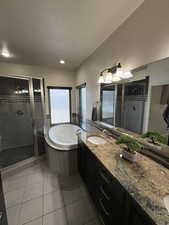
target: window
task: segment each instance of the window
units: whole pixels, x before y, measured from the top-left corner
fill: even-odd
[[[79,86],[78,85],[79,93],[79,113],[80,123],[81,123],[85,122],[86,118],[86,85],[85,83],[83,84]]]
[[[71,88],[69,87],[48,87],[49,96],[50,112],[51,120],[51,124],[64,123],[70,123],[71,119]]]

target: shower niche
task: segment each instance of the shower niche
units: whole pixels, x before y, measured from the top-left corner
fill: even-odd
[[[36,156],[43,154],[43,132],[44,100],[43,79],[41,78],[20,77],[0,76],[0,168],[6,167],[31,157]]]

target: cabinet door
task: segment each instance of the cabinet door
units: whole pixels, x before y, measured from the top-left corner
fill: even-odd
[[[152,222],[147,216],[148,215],[144,215],[144,216],[137,212],[139,211],[132,209],[132,215],[131,215],[129,224],[132,225],[154,225],[156,224]]]
[[[90,152],[87,148],[86,153],[86,160],[87,158],[86,163],[86,183],[89,193],[90,191],[91,196],[95,202],[96,199],[96,195],[97,183],[97,171],[98,173],[97,166],[97,160],[95,156],[94,156],[92,152]]]
[[[130,200],[128,199],[130,203],[130,209],[129,218],[128,222],[129,221],[128,225],[157,225],[154,222],[147,214],[138,204],[135,200],[130,197]]]
[[[115,223],[117,225],[121,225],[121,224],[125,225],[124,214],[124,200],[125,192],[123,188],[116,179],[112,176],[108,170],[101,165],[100,164],[99,173],[99,183],[98,187],[99,195],[100,202],[99,203],[101,212],[103,216],[103,220],[105,221],[105,224]]]
[[[87,155],[86,148],[82,141],[79,139],[79,143],[78,154],[78,169],[81,176],[85,181],[86,175],[86,167]]]

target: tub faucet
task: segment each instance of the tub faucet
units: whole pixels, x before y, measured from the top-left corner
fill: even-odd
[[[81,129],[77,129],[79,130],[76,130],[76,134],[77,136],[81,134]]]

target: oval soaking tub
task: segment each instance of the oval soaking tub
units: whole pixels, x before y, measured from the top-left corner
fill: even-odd
[[[61,125],[56,125],[51,127],[45,132],[46,148],[47,155],[49,166],[52,171],[57,173],[59,175],[69,176],[77,172],[77,157],[78,139],[76,134],[80,129],[81,128],[73,124],[59,124]]]

